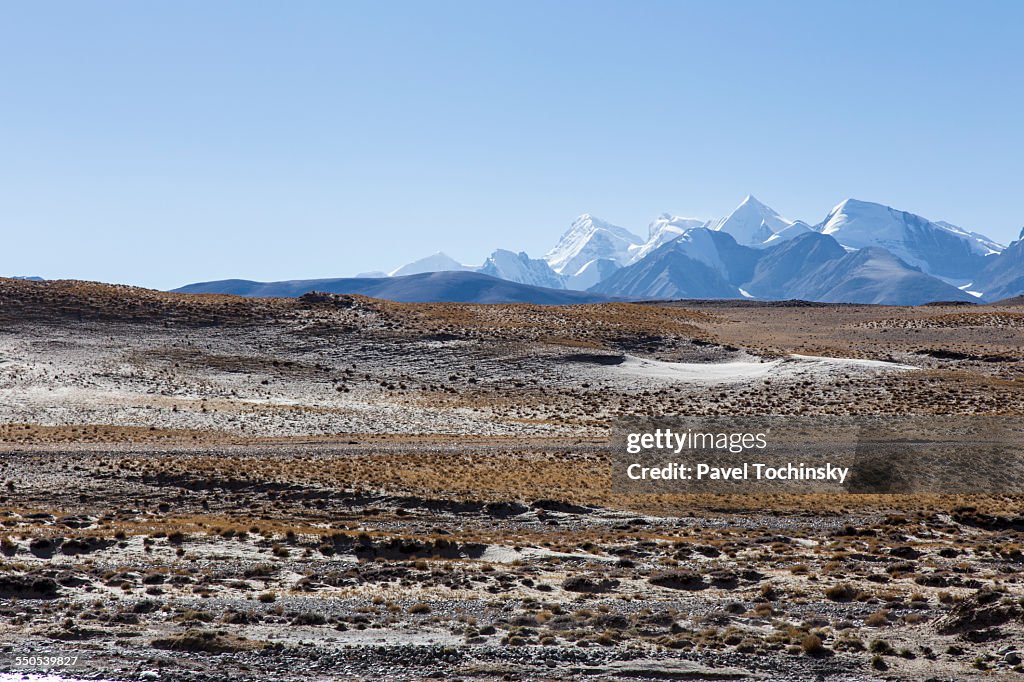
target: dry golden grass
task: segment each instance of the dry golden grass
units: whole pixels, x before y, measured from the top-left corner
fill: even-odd
[[[78,443],[177,444],[199,443],[208,444],[221,444],[233,442],[232,438],[226,434],[218,432],[102,424],[65,425],[55,426],[32,424],[0,424],[0,445],[29,445]]]
[[[289,301],[269,299],[248,300],[232,296],[174,294],[136,287],[69,280],[57,280],[40,282],[0,278],[0,319],[12,322],[36,321],[55,322],[63,319],[80,320],[119,320],[127,322],[166,321],[199,325],[245,318],[262,319],[285,312],[291,305]]]
[[[373,490],[432,499],[493,500],[530,502],[542,498],[571,503],[658,514],[731,513],[747,510],[804,511],[824,513],[861,512],[865,510],[902,511],[948,511],[968,505],[981,512],[1004,515],[1024,512],[1024,496],[1004,495],[958,495],[764,494],[742,495],[687,494],[624,494],[613,491],[610,462],[602,454],[577,454],[557,448],[542,454],[490,447],[474,453],[471,445],[460,451],[358,452],[337,455],[241,456],[223,453],[185,458],[123,460],[125,470],[145,471],[152,475],[186,474],[211,480],[241,480],[333,488]],[[500,443],[501,438],[479,439],[480,445]],[[419,443],[430,442],[437,437],[423,437]]]

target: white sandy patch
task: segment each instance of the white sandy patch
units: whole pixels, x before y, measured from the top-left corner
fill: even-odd
[[[480,559],[485,562],[500,563],[511,563],[517,560],[523,560],[549,558],[570,559],[609,563],[617,561],[617,557],[609,557],[583,553],[564,553],[542,548],[527,547],[519,549],[500,545],[492,545],[487,547]]]
[[[765,378],[778,378],[783,379],[812,374],[831,374],[839,370],[869,370],[878,371],[895,370],[902,371],[918,369],[912,366],[883,361],[795,355],[773,361],[739,361],[716,363],[675,363],[635,357],[627,355],[624,362],[611,368],[629,376],[667,381],[709,385],[719,384],[742,383]]]
[[[767,376],[775,368],[781,364],[782,360],[763,362],[741,361],[717,363],[674,363],[636,357],[627,355],[625,361],[616,367],[621,371],[632,376],[656,379],[663,379],[691,383],[706,383],[710,384],[742,382]]]
[[[895,370],[918,370],[915,366],[886,361],[849,358],[836,358],[820,356],[810,356],[794,354],[788,357],[796,360],[814,362],[829,366],[844,367],[856,367]]]

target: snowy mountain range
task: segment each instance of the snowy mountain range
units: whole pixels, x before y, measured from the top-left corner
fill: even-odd
[[[817,225],[787,218],[749,195],[727,217],[711,220],[662,214],[649,224],[646,238],[589,214],[580,215],[543,258],[531,258],[527,253],[496,249],[480,267],[463,264],[440,252],[390,271],[365,273],[364,278],[401,277],[431,272],[476,273],[522,285],[550,290],[588,291],[598,296],[638,299],[699,298],[803,299],[812,301],[913,305],[934,301],[989,301],[1024,294],[1024,236],[1007,248],[982,234],[875,203],[850,198],[839,203]],[[526,295],[517,290],[517,301]]]

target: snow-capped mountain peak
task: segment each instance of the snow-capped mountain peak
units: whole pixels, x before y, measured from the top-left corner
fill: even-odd
[[[536,286],[554,289],[561,289],[565,288],[564,278],[552,270],[546,261],[539,259],[532,259],[524,252],[517,253],[502,249],[497,249],[488,258],[483,265],[477,271],[481,273],[509,281]]]
[[[454,271],[463,271],[474,270],[473,266],[464,265],[444,253],[440,251],[402,266],[390,272],[389,277],[417,274],[429,272]]]
[[[707,225],[708,221],[701,219],[678,216],[668,213],[663,213],[654,220],[648,225],[648,240],[654,239],[658,235],[666,231],[675,231],[679,234],[696,227],[702,227]]]
[[[983,236],[972,233],[947,223],[937,223],[917,215],[880,204],[850,198],[838,204],[818,227],[819,231],[835,238],[846,247],[857,249],[872,247],[882,247],[901,259],[925,272],[952,282],[967,282],[982,266],[985,257],[1003,250],[1003,246]]]
[[[650,223],[648,231],[649,237],[646,243],[631,248],[632,254],[629,262],[632,263],[640,260],[662,245],[677,238],[691,230],[707,226],[708,222],[704,220],[677,216],[668,213],[664,213]]]
[[[794,221],[785,218],[769,207],[758,200],[752,195],[748,195],[728,217],[713,222],[708,225],[710,229],[729,233],[740,245],[759,246],[763,244],[774,234],[792,225]]]
[[[772,246],[792,239],[807,233],[816,231],[812,227],[803,221],[797,220],[787,227],[775,233],[764,242],[764,247]]]
[[[626,263],[630,257],[630,247],[642,244],[643,240],[626,229],[609,223],[589,214],[582,214],[573,223],[569,230],[563,234],[557,245],[545,255],[544,259],[554,271],[565,276],[573,276],[588,263],[597,259],[611,259],[621,265]]]

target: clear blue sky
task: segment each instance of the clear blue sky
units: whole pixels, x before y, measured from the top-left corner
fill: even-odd
[[[466,262],[480,262],[495,246],[543,254],[578,213],[589,212],[639,232],[661,211],[711,218],[728,212],[749,192],[788,216],[818,223],[831,206],[848,196],[877,201],[1012,240],[1024,223],[1024,2],[900,2],[599,1],[238,2],[184,1],[19,2],[0,3],[0,273],[93,279],[168,288],[199,280],[233,277],[272,279],[338,276],[389,268],[440,249]]]

